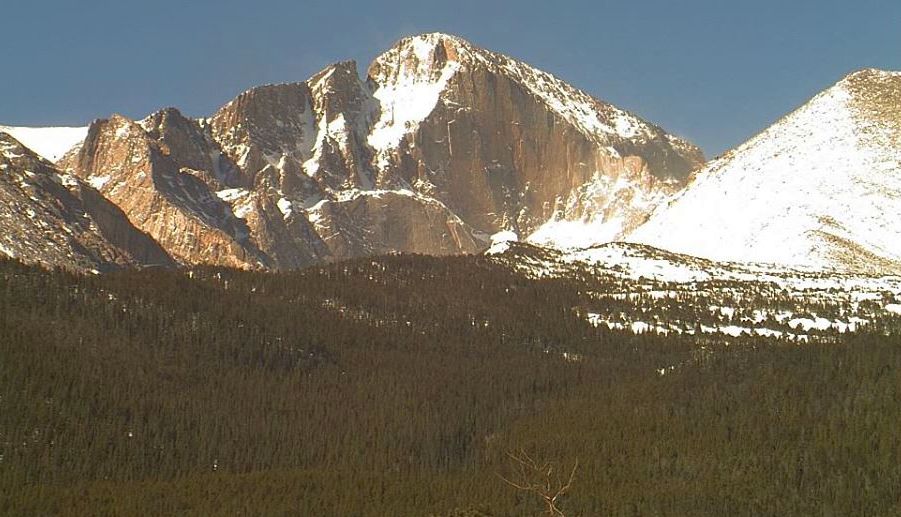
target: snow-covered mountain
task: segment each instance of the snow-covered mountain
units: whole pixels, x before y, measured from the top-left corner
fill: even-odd
[[[683,253],[720,260],[765,262],[868,271],[901,271],[901,225],[898,221],[901,201],[901,73],[867,69],[848,76],[743,145],[713,161],[697,173],[686,190],[653,214],[649,221],[628,236],[628,240]]]
[[[50,162],[55,162],[71,149],[82,142],[87,135],[88,127],[16,127],[0,125],[0,131],[10,135],[22,144]]]
[[[434,33],[405,38],[374,60],[362,78],[353,61],[335,63],[303,82],[256,87],[244,92],[206,119],[192,119],[169,107],[138,121],[118,115],[96,121],[88,128],[0,128],[30,149],[27,154],[54,174],[102,196],[125,217],[124,225],[156,241],[165,255],[185,264],[213,264],[249,268],[291,269],[318,262],[380,253],[403,252],[443,255],[502,249],[510,239],[571,250],[622,239],[708,259],[870,272],[901,272],[901,226],[894,221],[901,208],[901,73],[867,70],[851,74],[743,145],[704,166],[701,152],[689,143],[526,64],[446,34]]]
[[[124,210],[132,224],[150,235],[180,262],[288,269],[322,261],[387,252],[409,252],[439,255],[477,252],[489,246],[489,236],[504,231],[548,243],[588,245],[621,237],[641,222],[663,200],[684,185],[690,172],[704,161],[698,148],[627,112],[599,100],[534,67],[444,34],[426,34],[404,39],[375,59],[362,79],[352,61],[333,64],[304,82],[262,86],[243,93],[206,119],[192,120],[170,107],[137,122],[118,115],[92,123],[83,143],[59,161],[61,168],[84,179]]]

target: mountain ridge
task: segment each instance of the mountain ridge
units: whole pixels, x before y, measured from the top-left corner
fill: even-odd
[[[399,252],[441,255],[481,252],[500,236],[563,249],[584,248],[612,241],[632,241],[717,261],[754,262],[867,271],[901,271],[901,249],[894,249],[890,219],[895,193],[901,196],[901,179],[895,178],[901,158],[901,123],[893,108],[901,102],[901,73],[868,68],[855,71],[742,144],[703,166],[703,153],[687,141],[525,63],[441,32],[405,37],[371,61],[362,77],[355,61],[336,61],[304,81],[260,85],[243,91],[208,117],[190,119],[175,108],[163,108],[137,121],[115,114],[84,129],[85,139],[57,161],[61,173],[78,176],[123,210],[132,226],[149,235],[182,264],[211,264],[245,268],[288,269],[359,256]]]
[[[866,270],[900,271],[901,251],[896,244],[901,228],[891,228],[891,212],[900,208],[896,200],[901,191],[901,146],[901,124],[889,108],[901,102],[901,73],[870,69],[864,69],[851,73],[734,150],[729,151],[696,172],[686,188],[658,210],[627,239],[698,256],[721,260],[738,260]]]
[[[146,265],[169,266],[175,265],[166,252],[150,237],[129,224],[123,212],[99,193],[86,182],[60,171],[7,133],[0,131],[0,225],[3,231],[0,237],[0,253],[27,262],[40,264],[46,267],[64,267],[98,272]]]
[[[457,37],[436,33],[405,38],[373,60],[364,79],[352,60],[331,64],[305,81],[258,86],[241,93],[207,118],[191,119],[168,107],[135,121],[118,115],[93,122],[84,143],[59,161],[60,168],[89,181],[126,211],[132,224],[153,236],[183,264],[203,263],[252,268],[292,269],[323,261],[390,252],[409,252],[441,255],[478,252],[489,246],[489,235],[510,229],[527,236],[546,223],[595,221],[609,226],[609,235],[590,238],[588,244],[620,235],[643,219],[650,208],[683,181],[704,155],[689,143],[522,62],[477,47]]]

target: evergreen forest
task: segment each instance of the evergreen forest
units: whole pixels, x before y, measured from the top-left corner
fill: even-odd
[[[565,516],[620,516],[901,515],[901,323],[889,319],[872,328],[805,343],[760,336],[656,335],[591,326],[584,316],[585,283],[577,279],[529,279],[482,256],[434,257],[399,255],[354,260],[277,274],[211,268],[129,271],[87,276],[0,260],[0,515],[144,515],[388,516],[527,516],[547,514],[539,496],[510,484],[520,473],[514,459],[524,454],[573,482],[557,502]],[[666,306],[691,318],[695,308],[674,298]]]

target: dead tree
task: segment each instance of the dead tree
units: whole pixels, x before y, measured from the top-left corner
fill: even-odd
[[[507,456],[511,459],[514,471],[512,479],[499,474],[498,475],[505,483],[521,491],[532,493],[540,497],[546,507],[546,514],[550,517],[565,517],[564,513],[557,506],[561,497],[568,492],[572,485],[578,466],[578,459],[574,464],[567,478],[561,477],[559,472],[551,462],[545,462],[539,463],[532,458],[523,450],[508,452]]]

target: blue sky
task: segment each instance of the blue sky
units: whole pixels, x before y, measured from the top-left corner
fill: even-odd
[[[403,35],[434,31],[458,34],[481,46],[502,52],[546,70],[599,97],[638,114],[700,144],[710,157],[740,143],[849,72],[864,67],[901,70],[901,0],[773,0],[521,1],[289,1],[179,1],[11,0],[2,7],[0,58],[0,124],[31,125],[80,125],[115,112],[138,118],[163,106],[176,106],[192,116],[208,115],[241,91],[258,84],[303,80],[331,62],[356,58],[363,74],[369,61]]]

